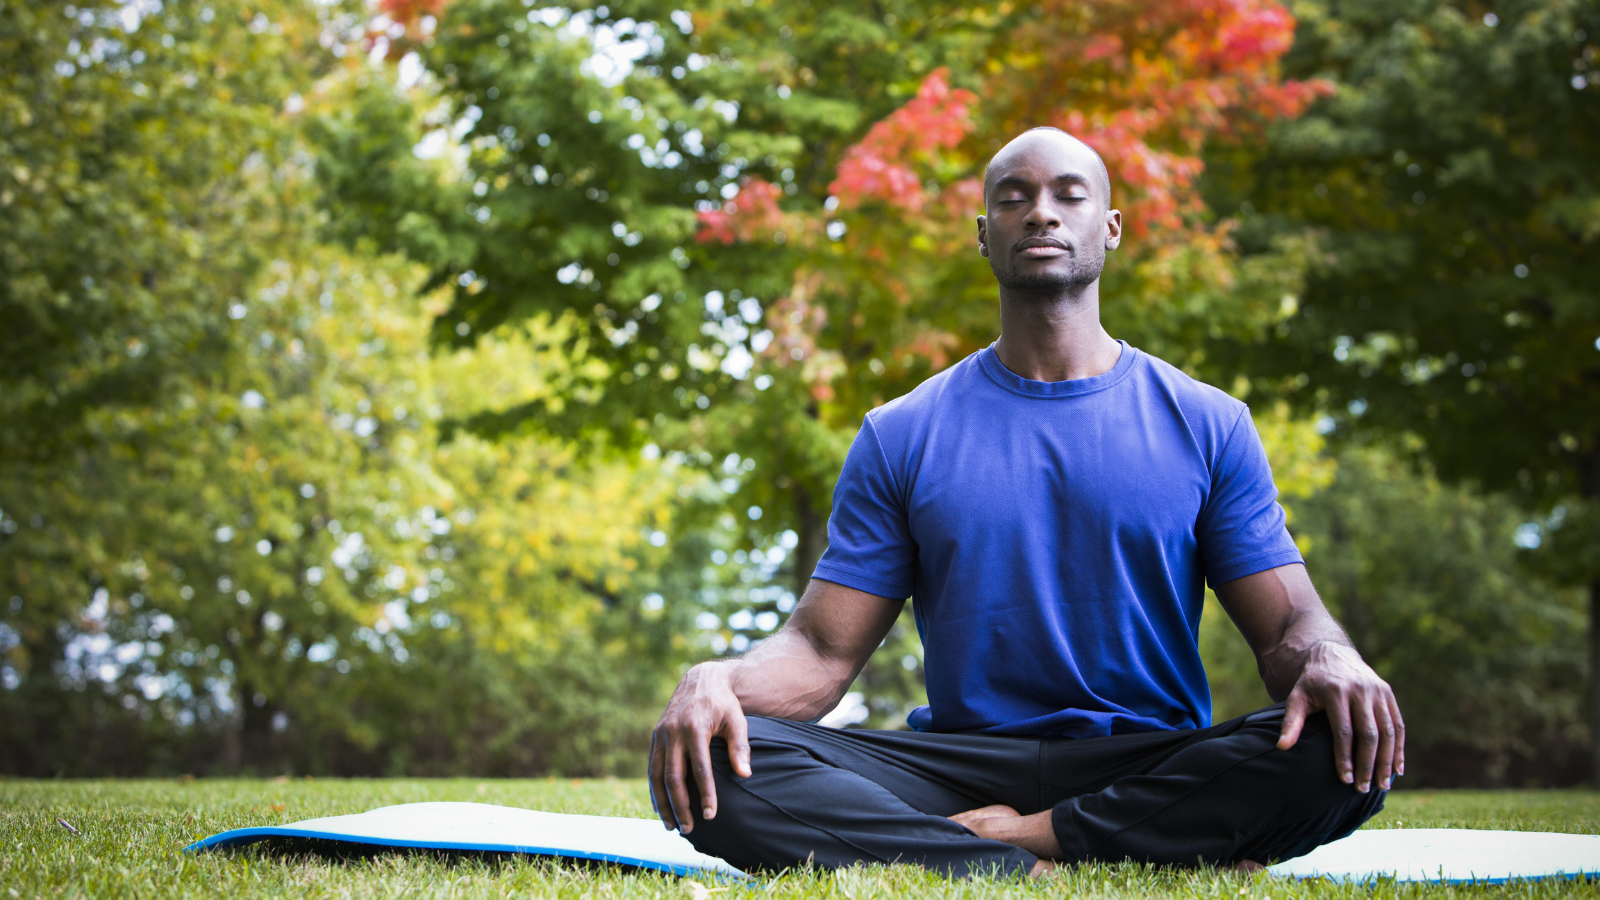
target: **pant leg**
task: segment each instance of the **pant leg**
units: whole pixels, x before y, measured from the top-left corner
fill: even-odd
[[[1347,835],[1382,808],[1383,790],[1362,794],[1340,780],[1334,771],[1332,731],[1321,712],[1310,716],[1295,747],[1283,752],[1276,745],[1284,711],[1280,705],[1182,737],[1152,738],[1142,735],[1045,743],[1056,799],[1051,818],[1067,861],[1131,859],[1160,864],[1229,864],[1248,858],[1265,864],[1301,855],[1322,844]]]
[[[820,867],[840,867],[860,863],[908,863],[960,877],[991,873],[1027,873],[1037,858],[1017,847],[981,838],[945,816],[1023,795],[1035,795],[1039,741],[966,735],[936,735],[832,729],[763,717],[748,717],[752,775],[747,780],[734,777],[721,739],[711,745],[719,812],[714,820],[697,820],[687,839],[698,849],[744,869],[782,869],[809,862]]]

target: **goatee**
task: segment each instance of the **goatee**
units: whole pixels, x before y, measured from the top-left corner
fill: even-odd
[[[1105,264],[1104,256],[1096,258],[1074,257],[1067,271],[1042,271],[1026,273],[998,265],[994,256],[988,259],[990,267],[1000,286],[1011,292],[1054,295],[1069,292],[1089,286],[1101,276]]]

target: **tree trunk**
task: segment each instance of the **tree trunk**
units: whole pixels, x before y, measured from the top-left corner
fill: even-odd
[[[238,777],[243,771],[243,758],[241,733],[243,718],[242,704],[237,706],[227,722],[223,724],[222,741],[222,767],[228,775]]]
[[[826,519],[815,507],[809,494],[804,487],[797,484],[794,489],[798,542],[793,556],[794,564],[794,592],[797,599],[803,594],[822,555],[828,544]]]
[[[1589,600],[1589,669],[1588,678],[1591,736],[1591,785],[1600,790],[1600,571],[1591,570],[1588,574]],[[1577,466],[1582,494],[1592,510],[1600,508],[1600,446],[1594,437],[1590,437],[1588,450]]]
[[[1339,618],[1343,627],[1358,651],[1365,657],[1368,651],[1370,634],[1370,617],[1363,600],[1360,582],[1361,561],[1359,557],[1361,549],[1347,527],[1343,514],[1337,511],[1331,520],[1330,539],[1339,548],[1343,566],[1337,562],[1333,580],[1337,588]]]
[[[1589,690],[1590,694],[1592,783],[1596,789],[1600,789],[1600,574],[1591,578],[1589,585]]]

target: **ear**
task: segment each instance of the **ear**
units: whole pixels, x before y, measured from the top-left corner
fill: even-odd
[[[986,216],[980,214],[976,219],[978,235],[978,244],[980,256],[984,257],[988,257],[987,239],[987,227]]]
[[[1105,220],[1106,228],[1106,236],[1105,247],[1108,251],[1117,249],[1120,244],[1122,233],[1122,218],[1119,210],[1112,209],[1107,212]]]

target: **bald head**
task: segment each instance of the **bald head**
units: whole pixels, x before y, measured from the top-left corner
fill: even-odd
[[[1087,163],[1084,174],[1090,181],[1094,190],[1107,209],[1111,204],[1111,187],[1108,170],[1099,154],[1086,143],[1062,130],[1051,126],[1039,126],[1023,133],[1001,148],[991,159],[985,173],[984,196],[987,207],[995,185],[1006,173],[1012,162],[1026,152],[1041,151],[1060,156],[1062,165],[1068,169],[1078,162]]]

